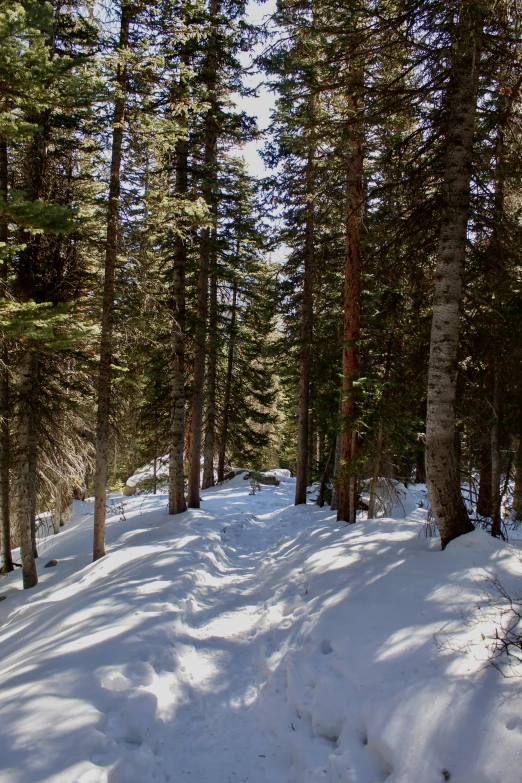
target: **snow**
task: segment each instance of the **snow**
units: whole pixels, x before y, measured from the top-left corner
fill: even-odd
[[[126,484],[127,486],[132,487],[136,486],[141,482],[145,480],[152,480],[154,476],[154,462],[151,462],[137,471],[127,479]],[[169,472],[169,455],[167,454],[157,459],[156,464],[156,473],[158,481],[167,477]]]
[[[3,783],[138,783],[196,781],[200,783],[441,783],[520,783],[522,764],[522,678],[503,675],[487,663],[487,648],[501,608],[491,580],[495,578],[513,595],[520,590],[522,567],[517,549],[492,539],[480,530],[455,540],[441,553],[438,540],[421,535],[426,509],[418,507],[424,488],[405,489],[392,517],[343,526],[327,508],[293,506],[293,478],[279,474],[280,486],[266,486],[254,497],[242,475],[202,494],[202,508],[173,518],[167,515],[165,495],[124,498],[113,500],[115,512],[107,518],[108,556],[91,564],[92,503],[76,501],[74,521],[48,543],[39,565],[40,583],[34,590],[22,591],[19,572],[1,582],[0,687],[0,777]],[[50,557],[59,561],[55,568],[41,568]]]

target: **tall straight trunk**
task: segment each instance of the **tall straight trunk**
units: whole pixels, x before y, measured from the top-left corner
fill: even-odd
[[[478,68],[481,51],[483,18],[480,6],[470,0],[464,0],[460,5],[460,16],[452,47],[452,64],[447,96],[447,119],[446,152],[443,197],[444,212],[440,231],[435,284],[428,379],[426,451],[427,482],[431,506],[441,537],[442,549],[453,539],[473,530],[461,493],[459,467],[455,445],[457,359],[460,330],[460,318],[469,209],[471,169],[477,100]]]
[[[173,323],[171,340],[172,352],[170,449],[169,472],[169,514],[177,514],[186,511],[184,467],[185,415],[185,327],[186,293],[185,286],[187,251],[186,238],[177,235],[174,244],[174,260],[172,278]],[[188,186],[188,140],[185,138],[178,141],[176,152],[176,191],[179,198],[186,198]]]
[[[203,489],[214,486],[214,454],[215,432],[216,402],[217,347],[218,314],[217,297],[218,286],[217,271],[217,258],[214,246],[211,251],[210,270],[209,327],[209,338],[206,389],[206,421],[204,447]],[[214,230],[214,242],[215,240],[215,228]]]
[[[479,489],[477,503],[477,514],[484,517],[491,517],[492,513],[492,473],[491,450],[491,437],[489,442],[482,443],[480,453],[481,465],[479,479]]]
[[[155,444],[155,448],[153,464],[153,494],[156,495],[157,493],[157,448]]]
[[[114,441],[113,458],[113,462],[112,481],[115,486],[117,478],[118,454],[118,442],[117,433],[115,430],[114,435]]]
[[[39,367],[37,357],[33,355],[32,363],[31,398],[30,408],[32,417],[30,431],[28,455],[29,463],[29,468],[30,518],[31,540],[33,554],[34,558],[38,558],[38,553],[36,533],[36,501],[37,479],[37,417],[38,403],[39,381]]]
[[[108,475],[111,368],[113,349],[113,337],[115,278],[118,246],[121,168],[127,85],[127,66],[124,58],[129,46],[129,31],[132,14],[131,4],[122,0],[121,7],[119,50],[123,57],[118,65],[117,74],[118,93],[115,101],[114,112],[106,238],[105,268],[98,382],[98,397],[95,472],[95,495],[93,561],[105,556],[106,491]]]
[[[314,145],[309,144],[305,174],[307,199],[306,212],[304,258],[304,273],[301,315],[300,342],[298,430],[296,483],[294,505],[305,504],[307,499],[306,492],[308,483],[309,461],[309,440],[310,418],[309,413],[310,389],[311,348],[313,325],[313,288],[314,266],[314,212],[315,150]]]
[[[381,471],[382,453],[383,449],[384,435],[382,420],[379,424],[379,426],[374,461],[372,478],[370,488],[370,494],[368,508],[367,518],[371,519],[375,518],[376,503],[379,478]]]
[[[201,452],[203,413],[206,340],[208,304],[208,282],[211,247],[210,227],[204,227],[200,233],[200,249],[197,310],[198,318],[196,330],[194,368],[194,389],[192,407],[192,430],[188,488],[188,507],[193,508],[200,508]],[[220,0],[210,0],[210,16],[212,20],[213,30],[210,37],[208,53],[203,70],[202,80],[206,87],[210,106],[206,113],[205,122],[204,178],[202,190],[203,197],[212,215],[215,192],[215,175],[218,131],[217,118],[216,92],[218,69],[218,43],[217,29]]]
[[[323,473],[321,479],[317,503],[318,507],[324,507],[326,488],[329,480],[330,472],[330,465],[335,454],[336,442],[334,439],[325,461]]]
[[[31,528],[31,514],[32,510],[31,493],[32,482],[30,452],[34,420],[32,387],[34,372],[34,356],[27,350],[23,355],[19,369],[17,412],[15,424],[16,428],[16,436],[14,452],[14,473],[15,477],[14,494],[14,518],[19,534],[24,589],[30,588],[38,584],[38,578],[32,543]]]
[[[379,417],[379,424],[376,444],[372,478],[370,488],[370,495],[368,507],[367,519],[371,519],[375,518],[375,513],[379,478],[381,471],[384,441],[384,435],[383,418],[386,414],[386,406],[388,395],[388,385],[392,362],[392,353],[395,328],[395,320],[393,320],[387,345],[386,352],[385,367],[383,380],[384,382],[384,390],[380,406]]]
[[[202,435],[205,363],[207,314],[208,278],[209,252],[210,238],[208,229],[202,229],[200,237],[200,265],[198,283],[198,299],[197,303],[198,321],[196,331],[194,370],[194,387],[192,404],[189,472],[188,483],[188,495],[187,500],[189,508],[200,508],[201,441],[202,443]]]
[[[500,388],[498,366],[498,360],[496,356],[492,357],[493,391],[492,403],[493,413],[493,420],[491,430],[491,469],[492,491],[492,518],[491,535],[495,537],[502,537],[501,524],[501,467],[500,444]]]
[[[218,482],[224,481],[224,472],[226,449],[228,435],[230,411],[234,357],[236,334],[237,302],[237,296],[238,286],[237,281],[235,278],[233,283],[231,313],[230,330],[227,357],[227,367],[224,396],[222,425],[219,437],[218,468]]]
[[[515,458],[515,465],[514,488],[512,506],[512,511],[516,520],[522,520],[522,437],[519,437],[518,447]]]
[[[345,257],[343,343],[341,425],[341,443],[338,506],[337,520],[349,522],[355,521],[355,501],[353,485],[354,443],[353,435],[356,424],[356,410],[355,383],[359,376],[360,307],[361,286],[360,224],[362,208],[362,130],[359,123],[354,121],[350,128],[349,135],[350,148],[346,176],[345,221]],[[356,118],[360,109],[357,95],[353,93],[349,99],[352,116]],[[358,73],[354,75],[356,81],[362,80],[362,74]]]
[[[335,452],[333,476],[331,510],[338,510],[339,490],[339,478],[340,468],[341,446],[341,435],[337,433],[335,444]]]
[[[0,333],[0,533],[1,555],[0,572],[7,573],[14,569],[11,550],[11,539],[9,493],[10,444],[9,439],[9,398],[8,351],[7,344]],[[0,298],[6,298],[7,294],[8,270],[7,244],[8,240],[8,223],[2,208],[0,211],[0,241],[4,246],[4,253],[0,269]],[[7,143],[5,138],[0,137],[0,205],[7,203],[8,191],[8,158]]]

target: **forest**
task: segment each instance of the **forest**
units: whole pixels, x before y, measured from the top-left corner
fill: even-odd
[[[512,0],[0,0],[0,779],[10,783],[521,783],[522,741],[522,5]]]
[[[521,64],[520,9],[517,2],[402,0],[347,2],[280,0],[262,24],[252,24],[243,0],[159,0],[111,3],[7,0],[0,4],[0,249],[1,253],[0,500],[3,572],[13,570],[12,547],[19,546],[25,588],[36,585],[36,531],[40,513],[54,508],[54,530],[59,532],[73,497],[95,496],[93,559],[105,555],[106,494],[119,489],[139,466],[169,454],[168,503],[172,516],[200,506],[200,491],[222,481],[230,466],[289,468],[296,476],[295,505],[307,503],[307,485],[316,480],[339,520],[355,523],[362,481],[370,484],[368,518],[374,517],[379,486],[387,479],[427,482],[432,515],[443,545],[480,524],[497,537],[507,536],[501,501],[510,493],[511,519],[522,516],[521,319]],[[259,130],[255,118],[238,109],[238,96],[254,95],[252,73],[275,95],[270,128]],[[240,148],[255,140],[262,151],[267,176],[252,177]]]

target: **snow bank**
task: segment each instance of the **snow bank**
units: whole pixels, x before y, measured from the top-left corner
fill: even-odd
[[[130,487],[136,487],[141,483],[148,480],[153,480],[154,474],[154,464],[153,462],[144,466],[138,470],[126,480],[126,485]],[[166,455],[156,460],[156,471],[157,479],[159,480],[168,478],[169,470],[169,455]]]
[[[48,544],[43,560],[58,559],[55,569],[39,569],[42,581],[34,590],[22,592],[19,572],[0,583],[0,651],[1,783],[25,783],[29,780],[53,783],[177,783],[190,780],[199,783],[382,783],[520,783],[522,763],[522,678],[505,678],[487,663],[487,646],[501,610],[491,577],[513,594],[520,589],[522,567],[514,549],[479,531],[461,538],[440,553],[438,541],[420,536],[426,511],[418,506],[418,489],[404,491],[405,520],[381,519],[349,527],[337,523],[327,508],[293,506],[293,485],[283,483],[250,497],[248,483],[241,477],[202,493],[202,508],[173,518],[166,514],[166,495],[134,497],[116,503],[107,525],[108,556],[91,564],[92,504],[75,502],[76,520]]]

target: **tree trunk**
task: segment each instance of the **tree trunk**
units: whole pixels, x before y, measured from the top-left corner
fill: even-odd
[[[415,467],[415,483],[421,483],[425,485],[426,481],[425,452],[424,449],[420,449],[416,452]]]
[[[187,510],[185,495],[184,462],[185,419],[185,302],[186,294],[185,287],[187,248],[185,237],[177,236],[174,242],[174,260],[172,282],[173,322],[171,342],[172,348],[170,452],[169,469],[169,514],[177,514]],[[184,138],[178,141],[176,152],[176,191],[179,198],[186,198],[188,183],[188,140]]]
[[[501,489],[500,485],[501,479],[500,431],[500,391],[498,365],[498,361],[496,357],[492,357],[493,391],[492,403],[493,413],[493,420],[491,430],[491,470],[492,492],[492,517],[491,535],[495,537],[502,537],[501,522]]]
[[[98,398],[95,473],[95,497],[93,561],[105,556],[106,491],[108,475],[111,368],[113,349],[113,335],[115,280],[118,247],[120,183],[127,85],[127,65],[124,56],[129,47],[129,29],[133,11],[129,3],[122,0],[121,10],[119,50],[123,56],[118,65],[117,74],[118,94],[115,101],[114,113],[106,239],[105,268],[98,382]]]
[[[158,434],[157,429],[154,434],[154,462],[152,468],[152,489],[155,496],[158,490]]]
[[[334,455],[335,451],[335,440],[328,454],[325,464],[320,484],[320,487],[317,501],[317,505],[322,508],[324,505],[325,500],[326,488],[329,478],[331,460]]]
[[[201,448],[203,412],[207,316],[208,278],[211,249],[210,228],[205,226],[200,233],[200,261],[198,285],[198,301],[197,305],[198,319],[196,330],[194,368],[194,388],[192,408],[192,430],[188,488],[188,507],[193,508],[200,508]],[[203,70],[202,81],[206,85],[210,106],[206,114],[205,125],[204,178],[202,190],[203,197],[212,215],[215,195],[215,174],[218,130],[217,123],[217,101],[216,94],[218,63],[218,40],[217,31],[220,0],[210,0],[210,16],[212,20],[213,30],[209,42],[209,47]]]
[[[476,508],[477,514],[483,517],[491,517],[492,513],[492,473],[491,450],[491,437],[489,442],[482,443],[480,456],[481,462],[479,481],[479,489]]]
[[[31,530],[31,488],[32,484],[30,452],[34,417],[32,407],[32,401],[33,365],[34,359],[32,354],[26,350],[22,358],[19,370],[18,395],[16,423],[16,436],[14,452],[15,499],[14,506],[14,518],[19,534],[24,589],[30,588],[38,584],[38,579],[32,543]]]
[[[427,480],[431,506],[440,535],[443,550],[452,539],[473,529],[461,493],[459,468],[455,446],[456,388],[461,306],[470,194],[470,182],[477,99],[478,65],[480,57],[483,19],[479,6],[470,0],[460,3],[460,15],[455,39],[452,46],[452,65],[447,97],[447,128],[444,185],[444,213],[440,231],[435,286],[430,349],[427,408],[427,432],[426,436]]]
[[[191,422],[191,443],[188,484],[188,508],[200,508],[201,443],[202,437],[205,361],[208,281],[208,270],[210,237],[208,229],[202,229],[201,234],[200,266],[198,284],[198,321],[196,329],[196,338],[194,368],[194,385]]]
[[[346,255],[344,289],[343,356],[342,367],[341,448],[340,460],[338,521],[354,522],[353,506],[353,474],[354,466],[353,435],[356,425],[356,412],[355,383],[359,375],[360,308],[361,290],[360,225],[362,206],[362,132],[358,122],[354,122],[349,131],[349,141],[350,147],[346,177],[345,234],[345,249]],[[357,95],[353,94],[348,98],[352,116],[356,118],[360,109]],[[356,73],[356,80],[362,81],[362,73]]]
[[[37,479],[37,418],[38,402],[39,380],[39,369],[37,357],[33,355],[32,360],[32,375],[30,392],[31,396],[30,408],[32,417],[29,440],[29,472],[30,480],[29,484],[30,502],[30,518],[31,540],[33,554],[34,558],[38,558],[38,553],[36,532],[36,501]]]
[[[113,461],[113,470],[112,481],[115,486],[117,478],[118,454],[118,442],[117,433],[115,429],[114,434],[114,438]]]
[[[370,493],[367,516],[368,519],[374,519],[376,506],[377,493],[381,468],[382,455],[384,435],[382,420],[379,425],[373,471],[370,489]]]
[[[219,443],[218,466],[218,482],[224,481],[224,471],[229,422],[231,397],[235,343],[236,335],[237,301],[237,294],[238,286],[237,281],[235,278],[233,284],[230,328],[227,358],[227,367],[223,406],[223,415]]]
[[[0,333],[0,531],[1,557],[0,572],[7,573],[14,569],[11,550],[11,538],[9,496],[10,445],[9,440],[9,398],[8,351],[7,344]],[[0,243],[4,244],[0,270],[0,298],[7,298],[8,272],[8,224],[1,205],[7,203],[8,191],[8,156],[6,139],[0,137]]]
[[[307,195],[304,258],[304,273],[301,316],[299,373],[299,398],[297,459],[295,505],[306,504],[307,498],[306,493],[308,482],[309,458],[309,434],[310,422],[309,417],[311,349],[313,322],[313,288],[314,266],[314,212],[315,148],[311,143],[308,150],[305,174]]]
[[[218,315],[217,296],[218,287],[217,270],[217,260],[215,247],[212,247],[210,267],[211,271],[210,282],[209,339],[206,388],[206,422],[204,448],[203,490],[214,486],[214,454],[216,403],[217,346]],[[214,229],[214,243],[216,238],[216,230]]]
[[[337,433],[335,444],[335,453],[333,477],[332,488],[332,495],[331,510],[338,510],[338,494],[340,465],[341,447],[341,435]]]
[[[514,489],[512,505],[512,510],[515,520],[522,520],[522,437],[520,437],[515,460],[515,468]]]

